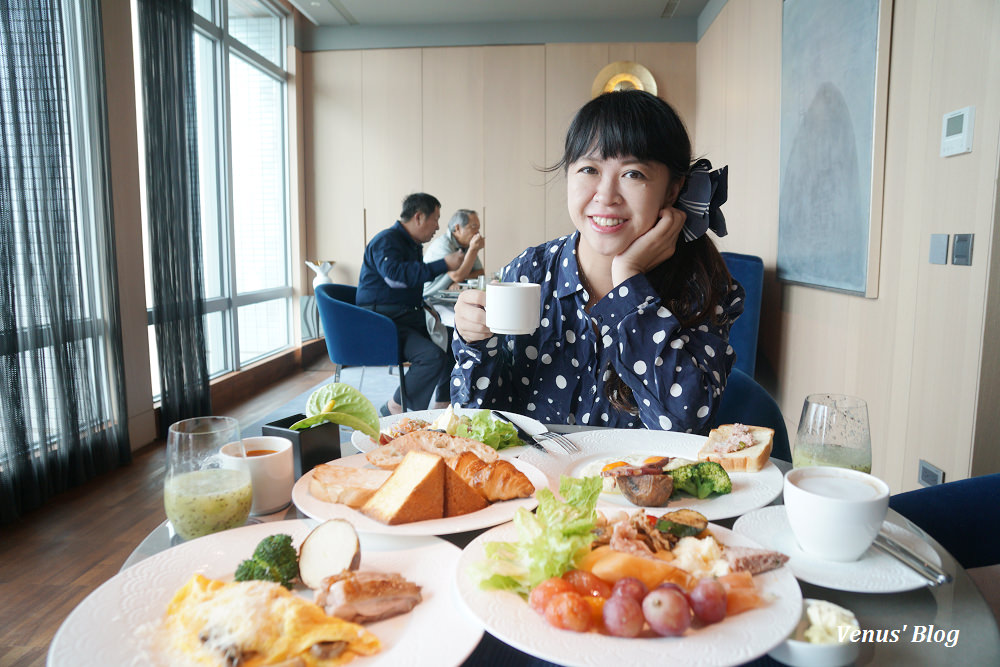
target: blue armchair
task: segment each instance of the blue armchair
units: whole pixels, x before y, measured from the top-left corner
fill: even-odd
[[[746,291],[744,310],[730,330],[730,344],[736,352],[736,366],[752,378],[755,377],[755,368],[763,285],[764,266],[760,257],[723,251],[721,254],[732,276]]]
[[[774,432],[771,457],[791,462],[791,455],[788,434],[784,419],[777,404],[767,391],[751,377],[735,366],[728,379],[722,402],[712,420],[712,427],[722,424],[739,423],[773,428]]]
[[[1000,514],[993,505],[1000,492],[1000,472],[932,486],[894,495],[890,499],[890,507],[907,518],[926,532],[939,543],[966,569],[992,565],[1000,563]]]
[[[341,366],[397,366],[399,370],[401,403],[405,412],[406,406],[406,395],[403,365],[395,323],[388,317],[356,306],[356,287],[342,284],[322,284],[316,287],[317,308],[322,324],[330,360],[336,365],[335,381],[339,381]]]

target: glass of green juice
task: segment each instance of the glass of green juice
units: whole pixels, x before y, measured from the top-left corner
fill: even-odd
[[[867,404],[863,399],[839,394],[811,394],[805,398],[792,453],[793,468],[813,466],[829,466],[847,468],[870,473],[872,460],[870,431]]]
[[[251,476],[246,468],[235,470],[221,467],[220,448],[229,442],[241,442],[238,420],[228,417],[206,416],[180,421],[169,426],[167,440],[167,467],[164,488],[164,504],[167,516],[176,534],[186,540],[244,525],[249,515],[252,502]]]

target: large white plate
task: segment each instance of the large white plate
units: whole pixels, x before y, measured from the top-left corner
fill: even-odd
[[[740,517],[733,526],[737,533],[752,537],[768,548],[780,551],[790,557],[787,565],[799,580],[836,590],[866,593],[893,593],[918,589],[928,585],[928,581],[894,558],[872,546],[858,561],[848,563],[823,560],[807,554],[800,549],[791,531],[784,505],[760,509]],[[940,565],[942,560],[931,546],[911,531],[887,521],[883,525],[883,530],[898,542],[907,546],[932,563]]]
[[[697,453],[706,441],[706,437],[667,431],[639,429],[603,429],[567,434],[568,438],[579,445],[582,451],[572,455],[561,453],[554,448],[547,454],[537,450],[525,448],[518,456],[520,460],[533,463],[549,477],[556,492],[560,475],[577,476],[581,469],[596,458],[647,455],[675,456],[697,461]],[[753,473],[730,473],[734,489],[730,494],[699,499],[683,494],[671,500],[667,507],[655,508],[644,508],[648,513],[656,515],[682,508],[688,508],[698,511],[711,521],[735,517],[768,504],[780,495],[783,483],[783,474],[771,461],[761,471]],[[620,493],[602,493],[597,507],[603,510],[634,510],[637,506],[630,504]]]
[[[431,422],[442,414],[445,410],[424,410],[408,412],[401,414],[380,418],[380,430],[384,432],[389,430],[392,426],[405,417]],[[547,430],[540,422],[524,415],[502,411],[498,411],[530,434],[538,434]],[[360,431],[352,431],[351,442],[359,452],[365,453],[380,446],[376,442]],[[471,415],[480,409],[456,408],[455,412],[460,415],[466,414]],[[501,451],[506,452],[519,452],[528,447],[513,447]]]
[[[343,504],[325,502],[313,496],[308,490],[312,475],[311,471],[301,477],[293,487],[292,500],[301,512],[319,521],[336,518],[346,519],[351,522],[359,532],[366,532],[396,535],[443,535],[488,528],[511,520],[518,508],[523,507],[530,511],[538,505],[535,497],[496,502],[479,511],[455,517],[422,521],[397,525],[388,525],[377,521]],[[527,476],[537,489],[547,487],[549,482],[544,473],[531,464],[515,459],[509,459],[511,463]],[[339,459],[331,463],[353,467],[364,467],[368,465],[365,455],[361,454]]]
[[[161,619],[173,594],[195,573],[221,580],[231,580],[237,564],[250,555],[259,541],[269,534],[290,534],[297,547],[313,527],[313,522],[297,520],[256,524],[203,537],[158,553],[111,578],[80,603],[63,623],[50,644],[47,667],[106,667],[112,665],[160,665],[164,662],[149,654],[143,638],[149,636],[152,624]],[[422,587],[423,601],[407,614],[366,626],[382,642],[382,651],[374,656],[359,658],[351,665],[369,667],[407,664],[432,666],[461,664],[482,638],[482,630],[457,611],[454,599],[454,569],[461,554],[456,546],[434,537],[401,539],[372,535],[361,535],[361,569],[398,573]],[[312,590],[298,590],[301,597],[312,600]],[[440,628],[447,628],[448,641],[439,641]]]
[[[464,550],[458,564],[457,580],[459,596],[489,633],[520,650],[543,659],[565,665],[605,667],[610,663],[624,665],[726,665],[741,664],[763,655],[787,639],[801,617],[802,599],[799,586],[790,570],[782,568],[754,577],[755,583],[764,595],[774,598],[766,606],[727,618],[719,623],[691,630],[679,638],[620,638],[594,633],[578,633],[553,628],[520,597],[510,592],[482,590],[469,574],[469,567],[484,560],[484,544],[491,541],[517,541],[517,529],[512,523],[494,528],[473,540]],[[721,543],[740,546],[757,546],[754,541],[712,524],[712,532]]]

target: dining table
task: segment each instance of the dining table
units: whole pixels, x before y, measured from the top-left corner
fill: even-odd
[[[863,641],[855,665],[880,665],[901,664],[934,665],[947,664],[1000,665],[1000,629],[990,607],[963,567],[936,541],[903,516],[890,509],[886,521],[903,529],[917,533],[938,555],[942,569],[953,578],[949,583],[893,593],[863,593],[838,590],[799,581],[802,597],[828,601],[854,611],[861,628],[890,631],[878,635],[884,641]],[[552,664],[509,646],[485,632],[483,638],[462,665],[520,665],[543,666]],[[181,542],[173,532],[168,521],[163,521],[138,545],[122,566],[122,571]],[[250,518],[253,523],[293,519],[316,523],[293,504],[273,514]],[[485,530],[471,530],[439,537],[463,549]],[[549,430],[556,433],[569,434],[600,430],[591,426],[548,425]],[[757,666],[782,664],[765,655],[744,664]],[[791,468],[791,463],[777,459],[771,460],[783,474]],[[953,646],[932,639],[948,636],[950,631],[956,639]],[[731,529],[736,521],[735,517],[713,522]],[[771,504],[780,505],[782,501],[780,494]],[[897,639],[890,642],[893,629]],[[350,446],[344,443],[345,456]]]

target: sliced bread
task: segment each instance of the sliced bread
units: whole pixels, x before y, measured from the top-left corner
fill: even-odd
[[[770,428],[737,424],[726,424],[718,427],[710,432],[708,440],[698,454],[698,459],[718,462],[728,472],[758,472],[768,463],[772,449],[774,431]]]
[[[419,451],[409,451],[385,483],[365,502],[360,511],[376,520],[390,525],[394,525],[444,517],[445,463],[440,456]]]
[[[489,506],[489,502],[450,467],[446,466],[444,482],[444,517],[451,517],[458,516],[481,510]]]
[[[449,435],[441,431],[418,430],[393,439],[389,444],[381,446],[366,453],[367,460],[378,468],[394,469],[409,451],[421,451],[435,454],[446,459],[456,456],[465,451],[471,451],[487,463],[497,460],[498,456],[494,449],[478,441]]]
[[[391,475],[390,471],[358,468],[333,464],[321,464],[313,468],[309,488],[310,494],[322,501],[343,504],[355,509],[360,508]]]

